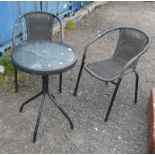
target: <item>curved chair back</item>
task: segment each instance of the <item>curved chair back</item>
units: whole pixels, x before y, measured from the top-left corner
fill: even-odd
[[[134,57],[139,54],[140,57],[146,50],[144,50],[149,44],[149,39],[147,35],[143,32],[137,29],[133,28],[119,28],[119,36],[118,41],[113,57],[114,60],[119,61],[122,63],[126,63],[128,62]],[[137,61],[132,65],[136,65],[138,61],[138,58]],[[129,66],[132,67],[134,66]]]
[[[21,24],[21,20],[23,22],[25,22],[26,28],[27,37],[27,41],[38,40],[52,40],[53,38],[53,29],[55,21],[58,21],[59,25],[60,23],[61,38],[61,42],[62,40],[63,33],[62,28],[62,24],[59,18],[56,16],[48,12],[42,11],[33,11],[35,12],[30,12],[23,15],[19,17],[19,18],[16,22],[14,29],[13,36],[13,48],[15,45],[15,39],[17,34],[16,34],[18,26],[22,25]]]

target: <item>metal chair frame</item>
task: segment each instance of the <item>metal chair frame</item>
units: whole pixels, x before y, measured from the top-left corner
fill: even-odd
[[[110,82],[115,85],[115,87],[110,103],[108,110],[105,117],[104,121],[107,122],[113,105],[117,92],[121,82],[124,75],[128,74],[128,73],[133,71],[135,74],[136,79],[135,80],[135,88],[134,101],[135,105],[137,102],[138,90],[139,76],[136,70],[136,66],[135,63],[137,64],[138,59],[146,52],[150,45],[150,40],[148,36],[143,32],[142,31],[135,28],[127,27],[119,27],[117,28],[111,29],[104,32],[104,33],[97,37],[86,45],[84,49],[84,51],[80,68],[76,84],[74,91],[74,97],[77,93],[78,87],[81,77],[82,72],[85,65],[85,61],[87,53],[89,46],[96,42],[99,39],[107,34],[117,30],[126,29],[132,29],[140,32],[144,34],[147,39],[147,43],[143,50],[141,50],[141,52],[128,61],[124,66],[124,67],[118,77],[114,79],[108,81],[103,79],[99,76],[95,74],[92,72],[88,71],[85,69],[86,71],[96,78],[102,81],[105,81],[106,83]]]
[[[56,16],[48,12],[44,11],[31,11],[33,12],[29,12],[22,15],[16,20],[15,25],[13,30],[12,41],[12,48],[14,49],[16,45],[16,35],[17,29],[20,24],[21,20],[26,18],[26,16],[37,13],[41,13],[46,14],[57,20],[60,25],[61,38],[61,42],[63,42],[63,36],[64,36],[62,24],[60,19]],[[18,82],[17,73],[18,73],[16,68],[14,68],[14,76],[15,82],[14,80],[15,84],[15,92],[18,92]],[[59,80],[59,91],[61,94],[62,90],[62,73],[60,73]],[[52,35],[53,35],[51,32],[51,41],[52,39]],[[26,27],[27,29],[27,26]],[[28,43],[28,40],[27,41]]]

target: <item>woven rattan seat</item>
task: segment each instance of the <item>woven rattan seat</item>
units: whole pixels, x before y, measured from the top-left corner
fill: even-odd
[[[102,61],[91,63],[86,64],[85,67],[86,71],[87,71],[92,75],[96,77],[101,80],[106,81],[112,81],[118,78],[123,68],[124,64],[117,61],[115,61],[112,59],[107,59],[109,60]]]

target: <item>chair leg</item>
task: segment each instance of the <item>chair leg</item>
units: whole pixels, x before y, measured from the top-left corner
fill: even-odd
[[[62,73],[60,73],[59,80],[59,93],[63,92],[62,91]]]
[[[121,80],[122,79],[119,79],[116,85],[115,89],[113,93],[109,107],[104,121],[107,122],[108,120],[109,115],[113,105],[113,103],[117,93]]]
[[[14,77],[15,87],[15,91],[17,94],[18,90],[18,84],[17,73],[17,69],[15,67],[14,72]]]
[[[39,125],[42,112],[44,104],[46,94],[44,92],[43,96],[39,109],[38,115],[35,127],[33,138],[33,143],[37,142],[36,141],[37,133]]]
[[[135,87],[135,93],[134,102],[136,105],[137,101],[138,93],[138,89],[139,77],[138,73],[134,70],[135,76],[136,76]]]
[[[80,69],[77,80],[76,85],[74,91],[74,96],[76,96],[78,87],[80,80],[82,72],[84,66],[84,62],[82,62],[81,65]]]

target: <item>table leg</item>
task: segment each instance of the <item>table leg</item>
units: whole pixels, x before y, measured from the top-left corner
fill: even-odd
[[[42,91],[28,100],[23,103],[20,108],[20,112],[21,112],[24,106],[25,105],[34,99],[38,97],[43,94],[43,97],[40,105],[38,114],[35,127],[33,138],[33,143],[35,143],[36,142],[37,134],[38,129],[40,121],[43,108],[45,100],[46,95],[48,95],[48,96],[56,106],[62,113],[67,119],[69,122],[71,129],[75,128],[74,127],[73,124],[71,120],[64,110],[59,106],[61,105],[58,105],[55,99],[55,96],[54,95],[49,93],[48,84],[48,76],[42,76]]]
[[[56,101],[51,94],[47,93],[47,94],[49,97],[57,107],[67,119],[69,122],[71,129],[73,129],[74,128],[73,124],[71,120],[67,114],[60,106],[61,105],[58,105]]]
[[[33,143],[37,142],[36,141],[37,133],[39,125],[42,112],[43,108],[45,101],[44,103],[45,99],[46,93],[44,93],[43,96],[39,109],[38,115],[35,127],[33,138]]]
[[[23,109],[23,107],[31,101],[40,96],[43,92],[41,90],[41,92],[29,99],[22,104],[19,111],[20,113]]]
[[[59,82],[59,93],[62,93],[62,73],[60,73]]]

